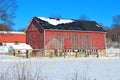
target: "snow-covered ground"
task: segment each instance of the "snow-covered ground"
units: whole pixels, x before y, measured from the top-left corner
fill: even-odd
[[[115,57],[119,56],[120,58],[120,49],[118,48],[110,47],[112,48],[106,49],[107,56],[108,55],[110,57]]]
[[[7,77],[10,76],[9,79],[12,78],[12,80],[16,80],[15,76],[14,75],[18,73],[14,73],[18,71],[29,70],[28,72],[30,72],[29,74],[35,73],[35,71],[39,74],[41,74],[44,79],[44,80],[48,79],[46,80],[84,80],[82,79],[87,80],[120,80],[120,75],[119,77],[120,71],[120,57],[98,57],[100,58],[92,57],[85,58],[81,57],[77,58],[70,57],[72,58],[65,58],[65,59],[62,57],[57,58],[53,58],[51,59],[47,57],[41,58],[33,58],[25,59],[17,57],[4,55],[0,55],[0,77],[3,73],[7,75]],[[14,70],[16,69],[20,68],[19,69],[21,70]],[[78,79],[75,79],[76,78]]]
[[[109,54],[120,54],[120,49],[119,48],[115,48],[111,47],[112,48],[106,49],[106,53]]]

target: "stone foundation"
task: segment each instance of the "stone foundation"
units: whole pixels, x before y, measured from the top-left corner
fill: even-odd
[[[25,52],[25,54],[19,53],[18,54],[18,50],[15,50],[11,52],[13,56],[20,57],[25,57],[27,58],[31,57],[32,51],[33,50],[29,50],[27,55]]]
[[[70,57],[70,56],[83,57],[89,57],[89,56],[93,57],[91,56],[95,57],[106,56],[106,51],[104,50],[97,50],[97,52],[63,52],[63,50],[56,50],[56,53],[55,50],[44,50],[44,57],[57,57],[66,56]],[[43,56],[43,55],[42,54],[42,56]]]
[[[98,50],[98,55],[101,56],[106,56],[106,50]]]

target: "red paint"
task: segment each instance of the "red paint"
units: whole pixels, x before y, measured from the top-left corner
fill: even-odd
[[[52,41],[54,38],[58,40],[59,40],[60,44],[58,43],[57,42],[57,46],[59,46],[57,49],[98,49],[96,50],[101,49],[105,49],[105,33],[99,32],[88,32],[72,31],[64,31],[60,30],[62,31],[58,30],[45,30],[45,46],[47,46],[47,48],[45,47],[47,49],[51,49],[48,44],[49,44],[50,41],[50,44],[54,44],[55,45],[55,41]],[[62,45],[62,48],[61,46],[58,45]],[[54,48],[55,49],[57,47],[54,47]]]
[[[42,49],[44,46],[43,47],[44,43],[44,32],[40,26],[39,28],[40,24],[39,26],[34,20],[32,20],[29,26],[26,31],[26,43],[31,45],[33,49]]]
[[[64,49],[72,49],[72,40],[68,38],[64,39]]]
[[[105,49],[105,32],[96,32],[78,31],[62,30],[45,30],[33,19],[27,29],[26,32],[27,43],[31,45],[34,49],[94,49],[101,50]]]
[[[25,34],[13,33],[0,33],[0,43],[17,43],[15,42],[20,43],[25,43],[26,41],[26,35]]]

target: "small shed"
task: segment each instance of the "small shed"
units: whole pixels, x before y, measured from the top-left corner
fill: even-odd
[[[25,44],[15,44],[17,45],[13,44],[15,45],[10,45],[9,49],[9,53],[11,53],[15,56],[23,56],[30,57],[30,56],[32,52],[32,47],[30,45],[23,43]]]
[[[0,54],[8,54],[9,53],[9,49],[10,45],[19,44],[25,44],[26,42],[26,34],[23,32],[7,31],[0,31]]]

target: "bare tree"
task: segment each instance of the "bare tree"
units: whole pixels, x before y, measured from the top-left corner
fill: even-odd
[[[111,39],[114,41],[120,42],[120,15],[115,15],[117,16],[113,16],[113,23],[112,30],[108,32],[112,33],[111,34]]]
[[[16,0],[0,0],[0,24],[6,25],[7,26],[12,27],[14,24],[12,20],[14,17],[15,19],[15,12],[17,5],[16,4]]]
[[[110,41],[106,43],[109,43],[109,47],[110,47],[110,45],[112,46],[110,43],[115,42],[116,42],[120,43],[120,15],[115,15],[117,16],[113,16],[113,21],[112,28],[107,30],[107,36],[106,34],[107,40],[108,41]],[[117,46],[113,46],[115,47],[120,47],[120,45],[115,45]]]
[[[13,29],[8,26],[3,24],[0,24],[0,31],[9,31]]]
[[[106,31],[110,29],[109,26],[107,26],[100,22],[99,25]]]
[[[25,30],[25,28],[22,28],[17,31],[24,32]]]
[[[120,26],[120,15],[115,15],[117,16],[113,16],[113,27],[115,27]]]

